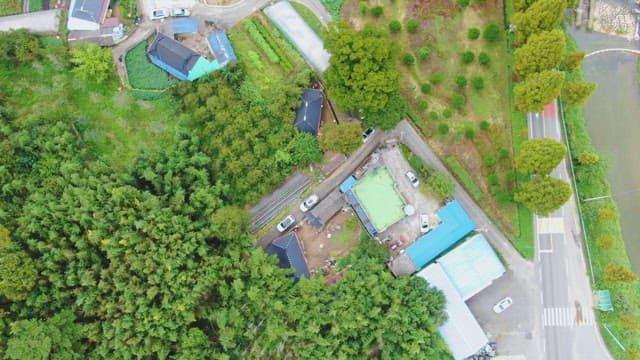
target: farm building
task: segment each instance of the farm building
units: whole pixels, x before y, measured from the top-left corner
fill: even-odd
[[[109,0],[72,0],[69,7],[68,24],[68,28],[70,31],[77,30],[93,30],[95,31],[100,30],[101,24],[105,21],[109,4]]]
[[[279,260],[279,266],[282,268],[291,268],[295,270],[294,275],[298,280],[302,277],[310,278],[310,274],[306,260],[302,252],[298,238],[294,232],[291,232],[286,235],[277,239],[270,244],[265,250],[266,253],[277,256]]]
[[[321,90],[315,89],[305,89],[303,93],[301,106],[297,110],[295,122],[294,124],[299,131],[308,133],[317,136],[321,118],[323,95]]]
[[[223,66],[232,61],[237,60],[235,53],[231,44],[226,34],[226,32],[222,31],[218,31],[209,35],[207,38],[210,50],[220,65]]]
[[[468,215],[457,200],[453,200],[439,210],[437,214],[441,221],[439,225],[429,232],[419,238],[391,262],[391,268],[395,275],[409,275],[425,266],[475,229],[475,225]]]
[[[438,289],[444,293],[446,299],[445,312],[447,316],[447,320],[439,327],[440,334],[449,348],[455,360],[461,360],[473,355],[483,348],[488,342],[488,338],[484,332],[445,272],[440,265],[436,263],[428,266],[415,275],[427,281],[429,285]]]

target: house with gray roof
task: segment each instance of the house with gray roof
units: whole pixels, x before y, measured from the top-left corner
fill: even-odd
[[[297,110],[295,122],[294,124],[299,131],[309,133],[317,137],[320,123],[323,104],[323,94],[321,90],[317,89],[305,89],[303,93],[301,106]]]
[[[105,20],[109,4],[109,0],[71,0],[68,17],[68,28],[70,31],[81,30],[89,30],[98,31]]]
[[[306,260],[303,254],[297,237],[294,232],[291,232],[286,235],[277,239],[270,244],[264,251],[268,254],[278,256],[279,262],[279,267],[284,268],[291,268],[295,270],[294,275],[297,280],[303,277],[309,278],[310,274]]]

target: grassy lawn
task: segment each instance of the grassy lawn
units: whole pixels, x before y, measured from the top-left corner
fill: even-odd
[[[505,40],[491,44],[480,38],[472,40],[467,37],[467,30],[473,27],[482,30],[489,23],[503,24],[503,3],[496,0],[488,0],[481,4],[473,3],[464,10],[449,0],[381,0],[374,3],[384,7],[383,15],[376,19],[369,13],[363,17],[359,0],[347,0],[342,7],[342,18],[352,23],[357,29],[367,24],[375,24],[386,29],[392,20],[399,20],[403,25],[402,31],[392,35],[400,47],[399,58],[408,53],[414,54],[416,61],[414,65],[404,65],[399,59],[398,64],[401,74],[401,91],[410,104],[413,121],[439,156],[444,159],[457,178],[509,238],[514,239],[519,235],[521,227],[517,205],[510,200],[515,187],[513,155],[510,100],[508,95],[511,57]],[[472,51],[476,60],[466,65],[461,62],[461,54],[466,51]],[[466,99],[461,109],[454,109],[452,99],[457,93]],[[420,24],[417,32],[412,34],[407,31],[407,22],[413,18]],[[485,86],[479,90],[475,89],[470,82],[473,77],[482,77]],[[479,52],[484,52],[491,58],[488,66],[481,65],[478,60]],[[418,57],[419,48],[427,48],[431,55],[424,61]],[[456,83],[457,76],[464,76],[469,82],[461,89]],[[422,91],[422,84],[429,84],[432,88],[427,94]],[[441,74],[442,82],[432,81],[432,76],[437,73]],[[439,133],[439,127],[447,123],[448,131]]]
[[[294,8],[301,16],[304,20],[317,35],[321,36],[324,27],[321,22],[318,18],[308,7],[303,4],[294,1],[290,3]]]
[[[156,66],[149,61],[147,56],[146,51],[148,45],[147,41],[142,41],[128,51],[125,57],[125,63],[127,71],[127,77],[130,85],[135,89],[156,90],[164,90],[176,82],[170,79],[169,74]]]
[[[344,227],[338,232],[333,235],[332,240],[333,241],[340,244],[345,244],[349,242],[355,238],[358,234],[358,226],[359,226],[358,222],[355,218],[351,218],[344,223]]]
[[[17,14],[22,12],[22,0],[3,0],[1,1],[0,2],[0,16],[4,16]]]
[[[43,6],[43,0],[29,0],[29,11],[31,12],[38,11],[42,10]],[[44,0],[47,1],[49,0]]]
[[[171,141],[179,122],[168,99],[164,98],[154,102],[135,100],[125,92],[120,92],[114,69],[113,76],[102,84],[82,80],[66,67],[62,59],[66,54],[58,52],[47,57],[53,60],[45,62],[34,62],[28,65],[8,69],[0,74],[0,80],[6,83],[9,91],[20,95],[13,98],[19,99],[16,107],[24,112],[17,115],[23,117],[36,116],[57,113],[64,117],[80,131],[84,140],[91,144],[99,156],[115,167],[126,166],[132,162],[141,149],[164,146]]]

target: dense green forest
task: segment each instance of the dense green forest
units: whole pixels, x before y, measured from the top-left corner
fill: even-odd
[[[436,329],[443,319],[443,295],[418,278],[395,279],[384,266],[382,249],[368,240],[344,263],[343,279],[327,287],[321,275],[294,283],[291,271],[278,268],[276,259],[255,248],[248,232],[249,215],[243,208],[279,183],[295,166],[317,158],[317,143],[296,133],[291,123],[304,79],[296,79],[267,99],[260,97],[237,66],[195,84],[184,83],[167,95],[185,120],[165,146],[144,148],[125,166],[113,166],[86,135],[94,130],[78,123],[79,115],[72,96],[59,99],[59,106],[44,106],[37,98],[25,105],[27,87],[51,87],[73,76],[65,46],[48,44],[24,32],[0,33],[0,242],[0,359],[119,359],[142,358],[200,359],[449,358],[448,352]],[[55,67],[58,76],[40,78],[39,84],[21,81],[44,67]],[[113,88],[103,87],[94,96],[117,96]]]

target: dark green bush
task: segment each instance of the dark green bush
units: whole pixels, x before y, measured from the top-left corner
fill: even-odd
[[[472,85],[476,90],[480,90],[484,88],[484,80],[482,76],[473,76],[471,80]]]
[[[481,33],[480,29],[473,27],[474,28],[469,28],[467,32],[467,37],[472,40],[478,39],[481,34]]]
[[[389,31],[392,33],[397,33],[401,31],[402,29],[402,25],[400,21],[396,20],[392,20],[389,24]]]
[[[484,30],[483,36],[486,41],[491,42],[495,42],[500,39],[501,35],[501,28],[496,24],[495,23],[491,23],[486,26]]]
[[[403,55],[402,62],[406,65],[411,65],[415,64],[415,58],[412,53],[407,53]]]
[[[451,118],[453,114],[452,110],[447,108],[448,109],[444,109],[442,114],[445,119],[447,119]]]
[[[430,94],[432,90],[432,88],[431,84],[427,83],[423,83],[421,86],[421,92],[424,94]]]
[[[473,52],[471,51],[466,51],[461,54],[461,59],[464,64],[469,64],[473,62],[475,58],[475,56]]]
[[[428,48],[424,47],[418,49],[418,54],[419,58],[423,61],[425,61],[429,60],[430,56],[430,51]]]
[[[484,66],[489,66],[491,61],[491,60],[489,56],[486,52],[481,52],[478,57],[479,63]]]
[[[376,6],[371,9],[371,15],[377,18],[381,17],[383,15],[384,11],[384,10],[383,6]]]
[[[441,135],[446,135],[449,131],[449,125],[445,123],[441,123],[438,127],[438,133]]]
[[[416,33],[419,28],[419,22],[415,19],[409,19],[407,23],[407,31],[410,33]]]
[[[464,88],[467,84],[467,78],[463,75],[458,75],[455,80],[456,84],[459,88]]]

